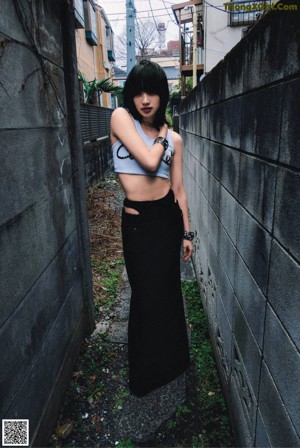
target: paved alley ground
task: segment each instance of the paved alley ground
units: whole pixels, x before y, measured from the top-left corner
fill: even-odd
[[[81,447],[195,447],[210,446],[201,442],[206,431],[201,418],[201,404],[199,400],[199,380],[197,376],[195,366],[192,365],[188,372],[169,384],[141,398],[129,395],[127,383],[127,324],[130,300],[130,289],[122,256],[120,233],[120,213],[124,196],[116,179],[112,176],[89,192],[89,211],[92,260],[96,317],[96,327],[94,333],[83,342],[80,353],[69,388],[66,392],[57,425],[48,446],[60,447],[64,446]],[[194,275],[192,263],[182,263],[182,281],[193,281]],[[118,294],[113,298],[115,289]]]

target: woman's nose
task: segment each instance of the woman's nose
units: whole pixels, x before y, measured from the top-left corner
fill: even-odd
[[[149,101],[149,97],[145,92],[142,96],[142,103],[145,104],[149,104],[150,100]]]

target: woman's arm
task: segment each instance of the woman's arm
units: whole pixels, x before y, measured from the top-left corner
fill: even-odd
[[[183,183],[183,168],[182,155],[183,149],[182,140],[178,133],[172,132],[172,134],[174,145],[174,156],[170,172],[171,187],[182,211],[184,227],[184,231],[190,232],[190,225],[188,215],[188,208],[187,199]],[[191,257],[193,249],[192,242],[187,240],[183,239],[183,259],[187,260]]]
[[[111,136],[119,140],[128,150],[141,166],[150,171],[155,171],[158,167],[164,153],[164,147],[159,143],[154,144],[150,151],[145,143],[136,130],[134,123],[130,115],[125,109],[120,107],[114,110],[111,119]],[[160,129],[159,136],[166,138],[168,129],[167,125],[163,125]]]

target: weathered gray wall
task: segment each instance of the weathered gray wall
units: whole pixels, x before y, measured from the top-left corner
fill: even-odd
[[[36,446],[47,446],[47,441],[53,427],[63,387],[68,379],[82,338],[93,326],[92,310],[91,277],[89,262],[88,232],[85,203],[84,168],[80,130],[79,101],[73,19],[68,11],[68,1],[26,0],[2,0],[0,19],[0,65],[0,177],[1,181],[0,200],[0,277],[1,287],[0,310],[0,412],[1,418],[24,418],[30,420],[30,439]]]
[[[270,12],[255,27],[197,87],[182,105],[180,113],[180,132],[184,141],[184,175],[191,215],[192,228],[197,232],[194,263],[209,319],[214,344],[238,446],[281,447],[300,447],[300,265],[300,125],[300,3],[294,0],[289,3],[298,5],[298,12]]]

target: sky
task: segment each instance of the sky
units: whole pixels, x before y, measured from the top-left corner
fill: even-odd
[[[179,32],[171,6],[171,5],[180,3],[184,0],[134,0],[134,4],[136,9],[136,18],[144,20],[152,20],[157,23],[165,22],[166,30],[166,43],[170,40],[178,40],[178,34]],[[121,35],[126,24],[126,0],[97,0],[97,3],[104,8],[105,12],[108,17],[115,35]]]

